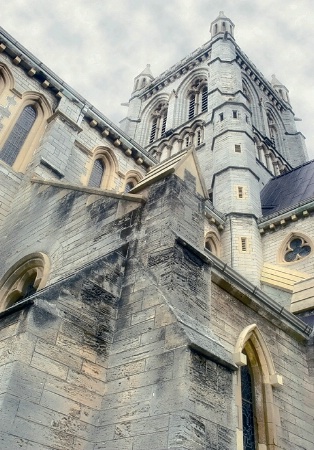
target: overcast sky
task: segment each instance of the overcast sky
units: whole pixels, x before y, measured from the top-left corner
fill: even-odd
[[[305,135],[310,158],[314,158],[314,131],[312,126],[314,114],[314,23],[313,0],[106,0],[10,0],[1,3],[1,26],[45,64],[75,89],[111,120],[117,123],[126,115],[126,108],[119,105],[128,101],[133,85],[133,79],[149,62],[155,77],[210,39],[209,26],[221,9],[235,23],[235,39],[242,49],[269,81],[273,73],[290,90],[290,99],[296,115],[303,122],[297,122],[298,129]]]

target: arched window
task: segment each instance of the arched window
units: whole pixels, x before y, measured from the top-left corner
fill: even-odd
[[[208,232],[205,237],[205,248],[215,255],[219,257],[220,255],[220,242],[219,238],[216,234],[215,232]]]
[[[188,111],[187,115],[189,120],[193,119],[197,115],[208,110],[208,93],[207,78],[203,77],[199,77],[194,80],[191,84],[188,93],[187,97],[188,101]]]
[[[163,137],[165,135],[167,122],[167,118],[168,104],[166,103],[159,103],[156,109],[152,112],[151,127],[150,131],[149,144],[153,143],[156,140]]]
[[[105,171],[105,166],[104,162],[102,158],[97,158],[94,162],[92,171],[89,180],[88,186],[90,187],[94,187],[99,188],[101,185]]]
[[[37,115],[36,109],[31,105],[27,105],[23,110],[16,122],[0,152],[0,159],[7,163],[8,165],[12,166],[16,159],[31,129],[36,119]]]
[[[48,257],[42,253],[33,253],[23,258],[11,267],[6,273],[0,282],[0,312],[8,308],[14,304],[26,298],[45,286],[49,275],[50,267],[50,263]]]
[[[234,362],[239,366],[238,377],[238,394],[236,395],[239,414],[238,421],[238,433],[240,433],[243,444],[243,450],[256,450],[256,448],[277,448],[276,424],[274,402],[272,389],[283,384],[281,376],[276,373],[272,358],[264,339],[256,324],[252,324],[244,329],[240,335],[235,347]]]

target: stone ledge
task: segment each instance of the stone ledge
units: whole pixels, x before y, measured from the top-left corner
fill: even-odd
[[[34,177],[31,179],[31,183],[33,183],[55,187],[62,189],[65,189],[73,191],[77,191],[88,194],[92,194],[101,196],[108,197],[139,203],[144,203],[147,201],[143,195],[135,194],[119,194],[113,191],[105,190],[98,188],[92,188],[74,185],[68,183],[55,181],[51,180],[46,180]]]

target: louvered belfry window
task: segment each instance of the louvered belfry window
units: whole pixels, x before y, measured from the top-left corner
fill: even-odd
[[[150,143],[154,142],[156,135],[157,124],[157,120],[156,116],[153,120],[152,125],[150,137],[149,143]]]
[[[254,414],[253,391],[253,386],[252,377],[250,372],[250,368],[246,365],[241,367],[241,381],[242,403],[242,411],[243,433],[243,450],[256,450],[255,441],[255,423]]]
[[[208,90],[207,86],[204,86],[202,90],[202,112],[206,112],[208,109]]]
[[[165,111],[162,118],[162,122],[161,137],[163,137],[165,133],[166,129],[167,115],[167,110],[165,110]]]
[[[192,119],[194,117],[195,113],[195,94],[191,94],[189,100],[189,106],[188,119]]]
[[[88,186],[92,187],[96,187],[99,188],[101,185],[102,181],[105,171],[105,165],[102,159],[96,159],[93,166],[89,181]]]
[[[37,114],[35,109],[33,106],[27,105],[23,110],[16,122],[7,139],[0,153],[0,159],[7,163],[8,165],[12,166],[14,163],[29,133],[36,119]]]

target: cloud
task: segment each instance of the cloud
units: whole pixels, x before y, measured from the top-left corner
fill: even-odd
[[[107,116],[117,123],[126,114],[120,104],[128,100],[133,84],[133,79],[149,62],[155,77],[210,39],[209,26],[221,9],[236,24],[235,35],[238,44],[268,80],[273,72],[287,86],[296,115],[304,120],[296,125],[307,137],[307,144],[314,158],[314,134],[312,130],[314,95],[312,84],[314,61],[312,46],[314,39],[312,0],[258,0],[254,2],[246,0],[151,0],[146,2],[138,0],[117,0],[113,2],[76,0],[28,0],[12,0],[1,5],[1,25],[16,39]]]

